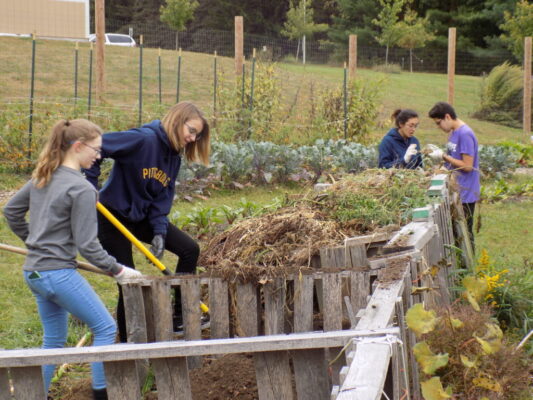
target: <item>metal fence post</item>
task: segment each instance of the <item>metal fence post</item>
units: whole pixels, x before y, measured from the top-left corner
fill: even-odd
[[[142,119],[142,95],[143,95],[142,91],[143,59],[143,35],[140,35],[139,58],[139,101],[138,122],[139,126],[141,125]]]
[[[31,160],[31,156],[32,152],[31,150],[32,144],[33,120],[34,91],[35,75],[35,61],[36,43],[35,32],[32,35],[32,48],[31,71],[31,83],[30,94],[29,125],[28,148],[28,159]]]
[[[92,96],[91,98],[92,92],[92,76],[93,56],[93,46],[92,41],[90,45],[89,60],[89,70],[88,91],[88,118],[90,121],[91,111],[91,104]]]
[[[180,91],[180,85],[181,65],[181,54],[182,50],[183,49],[179,48],[178,57],[177,80],[176,99],[176,103],[179,103]]]

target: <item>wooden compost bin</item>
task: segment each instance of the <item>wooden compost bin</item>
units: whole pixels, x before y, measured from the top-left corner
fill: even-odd
[[[201,366],[201,356],[236,353],[253,353],[259,399],[380,399],[384,392],[391,399],[420,399],[417,365],[411,350],[416,341],[414,335],[406,330],[403,313],[414,304],[422,301],[431,306],[450,303],[450,271],[455,265],[449,196],[446,175],[434,176],[429,193],[433,202],[424,208],[413,210],[413,221],[393,235],[373,235],[346,239],[342,246],[321,250],[319,267],[314,273],[278,278],[259,286],[195,276],[144,278],[123,285],[129,344],[77,349],[49,349],[8,350],[0,352],[0,400],[10,399],[8,376],[13,384],[15,400],[43,398],[40,366],[48,363],[104,361],[111,399],[140,399],[140,387],[148,362],[153,366],[159,399],[192,399],[188,370]],[[173,332],[171,294],[178,285],[181,289],[184,323],[183,340],[178,340]],[[202,332],[200,324],[201,311],[199,306],[202,293],[208,294],[210,314],[210,330]],[[314,332],[315,297],[318,301],[322,315],[322,331]]]

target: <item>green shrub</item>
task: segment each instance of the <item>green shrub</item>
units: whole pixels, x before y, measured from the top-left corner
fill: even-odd
[[[400,74],[402,71],[402,67],[398,64],[391,63],[387,64],[380,64],[372,66],[372,71],[385,73],[394,74]]]
[[[369,133],[374,125],[378,112],[383,81],[378,79],[378,81],[355,79],[348,84],[347,91],[347,122],[346,137],[361,142],[365,142]],[[342,86],[329,90],[325,90],[320,97],[323,100],[319,107],[317,120],[325,122],[323,137],[334,138],[340,138],[344,137],[344,95]]]
[[[480,108],[472,115],[477,118],[507,125],[513,127],[521,128],[523,113],[522,105],[523,95],[523,73],[519,66],[510,64],[507,62],[493,68],[489,75],[483,80],[481,90]]]

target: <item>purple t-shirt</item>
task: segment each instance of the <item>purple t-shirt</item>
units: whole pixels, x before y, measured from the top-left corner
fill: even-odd
[[[467,172],[457,169],[447,162],[446,167],[451,170],[454,169],[457,181],[460,187],[460,195],[462,203],[472,203],[478,201],[480,197],[480,181],[478,151],[478,142],[474,133],[470,127],[465,124],[460,127],[456,130],[451,132],[447,145],[447,154],[456,159],[462,159],[462,154],[466,154],[473,157],[473,171]]]

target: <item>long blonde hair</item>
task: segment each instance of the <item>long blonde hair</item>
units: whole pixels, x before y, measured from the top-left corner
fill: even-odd
[[[45,186],[50,182],[53,172],[63,163],[66,153],[73,143],[77,141],[86,142],[96,138],[102,135],[102,129],[97,125],[85,119],[75,119],[73,120],[61,120],[55,124],[45,145],[39,156],[36,167],[32,174],[33,181],[36,187],[41,188]]]
[[[209,165],[210,145],[210,130],[209,125],[202,112],[192,103],[184,101],[174,105],[162,119],[162,125],[166,132],[172,147],[178,152],[184,150],[187,161],[193,161],[200,162],[206,165]],[[196,118],[202,119],[203,124],[203,128],[199,135],[199,139],[186,145],[183,150],[179,142],[179,130],[183,129],[184,124],[188,121]]]

